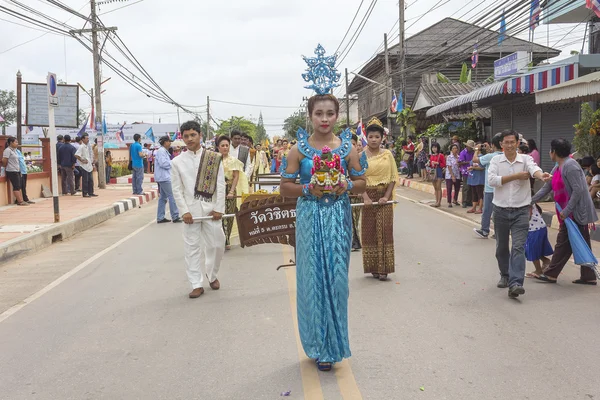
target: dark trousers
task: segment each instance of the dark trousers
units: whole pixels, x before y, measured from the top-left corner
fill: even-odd
[[[452,201],[457,202],[461,185],[461,180],[457,178],[455,182],[454,182],[450,179],[446,179],[447,195],[447,199],[448,203],[451,203]],[[454,188],[454,196],[452,196],[452,191]]]
[[[544,271],[545,275],[552,278],[557,278],[566,264],[569,260],[572,254],[572,250],[569,239],[566,224],[562,223],[560,226],[554,251],[550,264]],[[581,279],[587,281],[593,281],[597,279],[595,273],[591,268],[584,266],[580,266]],[[584,239],[591,248],[590,235],[588,225],[577,225]]]
[[[407,177],[412,177],[414,172],[414,156],[410,156],[407,162],[407,171],[408,169]]]
[[[60,172],[61,170],[62,189],[62,193],[65,194],[69,193],[73,195],[75,192],[75,180],[74,171],[73,167],[66,167],[62,166]]]
[[[83,170],[81,166],[76,166],[75,169],[77,171],[74,176],[75,182],[75,190],[77,191],[81,190],[81,185],[83,174]]]
[[[27,182],[27,174],[21,174],[21,188],[23,199],[23,201],[28,202],[29,200],[26,190]]]
[[[472,206],[472,192],[471,187],[467,184],[467,180],[468,176],[463,176],[462,197],[462,204]]]
[[[93,186],[94,186],[92,172],[88,172],[83,169],[80,171],[82,172],[82,176],[81,189],[83,193],[83,195],[90,195],[94,194],[94,190]]]

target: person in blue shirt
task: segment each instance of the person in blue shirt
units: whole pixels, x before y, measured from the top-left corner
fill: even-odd
[[[171,222],[171,220],[165,218],[166,203],[169,202],[169,208],[173,224],[182,222],[173,194],[171,180],[171,158],[168,150],[171,145],[171,140],[169,136],[165,135],[159,139],[159,143],[161,146],[156,153],[154,163],[154,180],[158,183],[160,195],[159,196],[157,214],[157,224]]]
[[[143,160],[145,156],[142,148],[141,141],[141,134],[134,134],[133,138],[134,142],[130,147],[130,155],[132,162],[132,168],[133,172],[132,181],[133,195],[143,195],[143,190],[142,186],[144,178],[144,165]]]
[[[480,149],[478,146],[475,150],[473,161],[478,163],[485,168],[485,180],[484,199],[483,212],[481,222],[481,229],[474,228],[474,231],[477,236],[484,239],[488,238],[490,231],[490,225],[493,207],[494,188],[489,185],[488,178],[488,170],[491,160],[496,156],[502,154],[501,145],[502,135],[499,133],[492,138],[491,148],[491,152],[484,155],[480,155]]]
[[[34,202],[29,200],[26,189],[27,181],[27,168],[24,157],[21,151],[17,148],[16,150],[17,156],[18,154],[20,168],[21,178],[21,190],[24,203],[25,202],[30,204],[34,204]]]

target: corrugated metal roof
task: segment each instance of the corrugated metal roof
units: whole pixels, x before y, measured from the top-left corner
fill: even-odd
[[[550,88],[545,89],[536,93],[536,104],[541,104],[559,102],[582,101],[586,101],[596,99],[600,97],[600,72],[595,72],[590,74],[580,77],[570,81],[559,84]]]
[[[443,103],[428,110],[426,116],[430,117],[448,110],[459,107],[463,105],[475,102],[492,96],[501,94],[503,92],[505,81],[500,81],[485,86],[447,102]]]

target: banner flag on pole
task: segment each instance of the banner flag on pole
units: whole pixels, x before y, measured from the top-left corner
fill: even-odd
[[[155,141],[155,136],[153,134],[153,128],[151,127],[146,131],[145,136],[149,139],[154,143]]]
[[[392,113],[396,113],[397,111],[398,103],[398,99],[394,90],[393,93],[390,109],[390,110]]]
[[[500,23],[500,33],[498,39],[498,45],[501,45],[504,40],[505,40],[506,26],[505,14],[504,10],[503,10]]]
[[[538,0],[532,0],[530,12],[530,28],[532,31],[536,29],[535,28],[539,26],[539,21],[541,12],[540,1]]]
[[[86,132],[87,128],[87,120],[86,120],[83,125],[82,127],[77,134],[77,137],[80,137]]]
[[[475,43],[473,52],[472,57],[472,69],[474,69],[477,67],[479,55],[478,54],[478,43]]]

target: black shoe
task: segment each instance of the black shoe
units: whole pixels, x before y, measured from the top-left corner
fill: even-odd
[[[89,197],[98,197],[98,195],[96,194],[90,194]]]
[[[92,196],[89,195],[85,194],[81,197],[88,198]]]
[[[508,284],[509,278],[505,276],[502,276],[500,280],[497,285],[498,288],[507,288],[508,286]]]
[[[525,294],[525,290],[522,286],[518,285],[514,285],[516,286],[511,287],[508,292],[508,296],[511,298],[516,298],[520,295],[521,295]]]
[[[489,236],[482,231],[482,230],[474,228],[473,230],[477,236],[483,239],[487,239],[488,237]]]
[[[176,223],[182,223],[183,221],[182,219],[178,217],[178,218],[175,219],[171,222]]]
[[[171,222],[171,220],[164,218],[161,220],[157,221],[158,224]]]
[[[469,206],[465,203],[463,203],[462,206],[462,208],[466,208]]]

